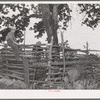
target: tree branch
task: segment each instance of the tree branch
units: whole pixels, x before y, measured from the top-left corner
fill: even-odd
[[[38,18],[42,18],[42,14],[33,14],[27,17],[29,18],[34,17]]]

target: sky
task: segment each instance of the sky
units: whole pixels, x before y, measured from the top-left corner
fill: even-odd
[[[73,10],[72,16],[72,20],[69,24],[69,26],[67,30],[68,31],[66,31],[63,33],[64,37],[64,41],[68,40],[69,46],[74,49],[84,49],[83,45],[86,45],[86,42],[90,43],[89,44],[89,49],[98,50],[100,50],[100,24],[94,31],[92,28],[88,27],[85,25],[81,26],[81,22],[82,22],[83,15],[79,15],[78,13],[78,9],[75,4],[71,4],[73,5],[71,6]],[[46,43],[46,40],[45,42],[47,35],[46,37],[46,33],[42,38],[38,39],[34,38],[33,31],[26,30],[26,36],[25,41],[26,39],[25,43],[28,44],[32,44],[38,42],[36,41],[41,41],[42,43]],[[58,37],[60,43],[61,41],[61,34],[58,30]],[[32,19],[31,22],[31,24],[33,24],[38,21],[36,19]]]

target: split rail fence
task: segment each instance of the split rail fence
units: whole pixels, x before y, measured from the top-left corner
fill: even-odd
[[[17,79],[23,81],[30,87],[31,84],[39,84],[37,83],[43,84],[44,88],[48,88],[50,85],[52,83],[56,85],[58,84],[59,85],[64,83],[63,78],[66,74],[66,72],[77,65],[81,66],[79,67],[94,64],[100,64],[100,62],[97,58],[97,57],[93,55],[89,55],[89,49],[88,51],[86,50],[74,49],[66,48],[63,46],[59,46],[53,45],[52,46],[53,42],[52,40],[50,45],[42,44],[41,43],[41,47],[34,44],[32,45],[23,45],[22,44],[23,48],[19,53],[21,59],[17,60],[16,59],[12,49],[3,45],[3,47],[0,51],[0,77],[9,77],[13,79]],[[84,54],[77,54],[78,50],[80,52],[84,52]]]

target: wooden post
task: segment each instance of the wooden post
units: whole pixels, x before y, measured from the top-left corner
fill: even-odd
[[[62,42],[63,54],[63,78],[65,74],[65,48],[63,36],[63,33],[61,31],[61,38]]]
[[[25,42],[26,36],[26,32],[24,30],[24,55],[25,53]]]
[[[37,51],[37,44],[35,47],[35,53],[36,51],[35,57],[37,63],[38,59],[37,54],[38,56]]]
[[[51,41],[49,51],[49,56],[48,67],[51,67],[51,63],[52,55],[52,48],[53,42],[53,38],[52,36]],[[51,68],[49,68],[48,77],[47,79],[49,80],[50,78]]]
[[[86,54],[89,55],[89,45],[87,41],[86,44]]]
[[[33,68],[33,81],[35,78],[36,68]]]
[[[5,56],[6,63],[8,66],[8,62],[7,53],[7,44],[4,44],[4,48],[6,49],[6,58]],[[8,68],[6,65],[6,70],[8,70]],[[7,73],[7,72],[6,71],[6,73]]]
[[[24,81],[27,85],[29,88],[30,84],[29,73],[29,64],[27,60],[23,57],[23,61],[24,69]]]

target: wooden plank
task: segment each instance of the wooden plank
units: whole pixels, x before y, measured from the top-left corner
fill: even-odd
[[[14,66],[23,67],[23,64],[10,64],[10,66]]]
[[[47,62],[50,61],[50,59],[47,58],[40,60],[41,64],[42,62]],[[36,62],[36,59],[33,59],[33,60],[29,60],[30,63],[33,63]],[[51,59],[51,60],[53,60]]]
[[[48,81],[53,81],[62,80],[62,77],[57,77],[59,78],[52,78],[46,80]]]
[[[29,55],[36,53],[42,53],[40,54],[45,53],[49,53],[46,51],[36,51],[38,52],[30,50],[25,50],[25,52],[18,52],[21,54],[25,54],[23,53],[27,54],[31,54]],[[14,55],[13,51],[11,52],[7,52],[8,56],[9,55],[13,55],[12,56]],[[6,52],[2,52],[1,55],[5,55],[6,53]]]
[[[37,53],[45,54],[49,52],[48,51],[44,49],[40,50],[37,49],[37,51],[35,50],[31,51],[32,54]]]
[[[26,50],[25,49],[25,53],[30,53],[31,54],[37,52],[35,51],[30,50]],[[44,53],[48,53],[45,49],[45,51],[38,51],[42,53],[43,52]],[[20,52],[20,53],[24,53],[24,52]]]
[[[42,49],[46,49],[46,47],[40,47],[36,46],[35,48],[34,46],[31,48],[35,49],[39,49],[37,50]]]
[[[65,48],[65,51],[75,51],[86,52],[87,50],[75,49],[67,48]],[[95,51],[100,52],[100,50],[88,50],[89,51]]]
[[[98,61],[90,61],[84,60],[86,61],[69,61],[65,62],[65,65],[69,65],[80,64],[94,64],[98,63],[99,65],[100,62]],[[61,66],[63,65],[63,62],[51,62],[51,65],[56,66],[54,65],[58,66],[56,65]]]
[[[4,71],[17,74],[20,75],[24,75],[24,73],[19,72],[7,69],[8,70],[4,69],[1,69]]]
[[[30,82],[35,83],[45,83],[45,81],[34,80],[30,80]]]
[[[15,56],[12,52],[12,54],[8,53],[6,54],[1,54],[2,57],[10,57],[8,58],[13,57],[15,58]]]
[[[23,70],[25,68],[17,66],[12,66],[7,64],[3,64],[3,66],[5,66],[9,68],[18,69]]]
[[[67,60],[75,60],[73,61],[78,60],[87,60],[87,58],[85,57],[66,57]]]
[[[64,72],[59,72],[57,73],[47,73],[48,76],[50,74],[51,76],[56,75],[60,75],[58,74],[62,75],[63,73]]]
[[[24,78],[14,75],[15,74],[11,75],[6,73],[1,73],[1,75],[5,76],[9,76],[9,77],[18,79],[23,81],[24,79]]]
[[[19,51],[20,55],[22,52],[23,54],[26,53],[31,53],[29,54],[34,53],[36,53],[36,51],[28,50],[24,50],[26,51]],[[40,48],[46,51],[38,51],[38,53],[43,53],[47,52],[44,48]],[[7,50],[8,55],[9,54],[14,54],[13,51],[9,51]],[[3,54],[5,54],[6,52],[6,50],[4,50],[0,53]]]
[[[28,46],[38,46],[35,44],[26,44],[24,45],[22,44],[19,45],[27,47]],[[47,44],[41,44],[41,46],[45,46]]]
[[[18,62],[22,62],[22,60],[21,59],[17,60],[12,58],[8,59],[5,60],[10,61],[15,62],[13,61]]]
[[[56,84],[60,84],[59,85],[66,83],[64,82],[54,82],[52,83],[56,85]]]
[[[36,51],[38,52],[34,51],[26,51],[25,50],[25,55],[29,54],[27,55],[31,54],[29,55],[37,53],[45,54],[49,52],[45,51]],[[20,52],[21,55],[23,53],[24,54],[23,52]]]
[[[57,66],[58,67],[54,66],[50,66],[52,67],[47,67],[54,70],[56,70],[60,68]]]
[[[29,87],[30,86],[29,73],[29,65],[28,61],[24,58],[23,59],[24,71],[24,81],[28,86]]]

